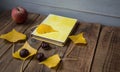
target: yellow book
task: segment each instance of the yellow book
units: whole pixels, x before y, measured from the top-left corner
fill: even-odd
[[[44,21],[43,19],[43,22],[39,24],[37,28],[32,32],[33,38],[43,41],[54,44],[60,46],[64,46],[65,43],[72,30],[76,24],[77,20],[77,19],[67,17],[51,14],[50,13]]]

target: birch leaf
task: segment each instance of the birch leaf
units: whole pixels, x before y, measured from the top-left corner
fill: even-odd
[[[86,44],[87,43],[85,37],[84,39],[83,33],[80,33],[80,34],[69,36],[69,37],[75,44],[79,43]]]
[[[45,24],[41,24],[37,27],[37,31],[39,34],[43,34],[51,32],[55,32],[57,30],[55,30],[50,26]]]
[[[21,60],[25,60],[30,57],[36,54],[37,52],[38,51],[34,48],[30,46],[28,42],[26,42],[21,48],[14,53],[12,54],[14,58],[21,59]],[[30,54],[26,57],[24,58],[20,56],[20,51],[23,49],[27,49],[28,50]]]
[[[10,42],[16,42],[20,40],[25,40],[26,39],[26,35],[19,32],[14,29],[10,32],[9,32],[6,34],[1,35],[0,38],[5,39]]]
[[[40,63],[40,64],[44,64],[45,65],[49,68],[51,68],[56,67],[59,63],[61,59],[60,58],[58,54],[56,54],[52,56],[41,62]]]

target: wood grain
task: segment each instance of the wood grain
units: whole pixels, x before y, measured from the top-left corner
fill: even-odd
[[[13,28],[16,29],[18,31],[23,33],[26,30],[26,28],[28,28],[30,25],[29,25],[30,23],[32,24],[31,21],[29,21],[29,19],[32,19],[33,18],[35,19],[37,16],[36,14],[29,14],[29,17],[28,20],[26,22],[27,25],[24,24],[15,24],[14,21],[11,22],[0,31],[1,34],[3,34],[6,33],[12,30]],[[0,45],[0,53],[1,53],[0,56],[2,56],[7,51],[7,49],[9,49],[9,48],[12,44],[9,43],[9,42],[6,41],[6,40],[0,39],[0,43],[1,45]],[[5,45],[6,47],[4,48]],[[8,44],[8,46],[6,44]],[[11,45],[9,46],[9,45]],[[35,18],[34,17],[35,17]]]
[[[69,39],[64,47],[60,47],[55,45],[50,44],[51,50],[45,50],[40,47],[41,43],[40,41],[34,39],[30,36],[31,30],[33,27],[41,23],[46,17],[45,15],[29,13],[29,16],[27,20],[24,24],[17,24],[12,20],[10,15],[11,13],[11,11],[7,11],[0,14],[0,35],[8,32],[12,30],[13,28],[22,33],[26,34],[27,36],[27,40],[31,46],[37,49],[39,53],[44,53],[45,57],[49,57],[55,54],[59,54],[62,60],[61,61],[59,65],[55,68],[50,69],[44,65],[40,64],[37,63],[39,63],[36,58],[36,56],[34,56],[28,59],[24,64],[23,68],[24,72],[120,72],[120,48],[120,27],[114,27],[102,26],[102,28],[100,24],[93,23],[80,22],[76,23],[78,24],[72,34],[73,35],[83,32],[84,34],[85,39],[86,37],[87,43],[86,45],[80,44],[75,44]],[[0,39],[0,72],[18,72],[20,71],[20,67],[22,63],[22,61],[13,58],[11,53],[12,43],[2,39]],[[15,44],[15,50],[17,50],[26,42],[24,41],[20,41],[16,43]],[[71,53],[67,56],[67,54],[72,46],[73,48],[73,49]]]
[[[30,38],[29,34],[30,36],[31,30],[32,27],[37,25],[37,24],[41,23],[41,22],[44,18],[44,17],[40,15],[39,17],[37,13],[36,15],[38,16],[34,21],[33,19],[33,23],[30,24],[30,27],[28,23],[29,28],[28,26],[24,32],[27,36],[28,38],[29,36],[28,40],[28,41],[32,47],[37,48],[35,49],[39,49],[41,43],[38,41],[31,38]],[[9,65],[7,68],[6,72],[11,69],[11,65],[13,64],[16,66],[17,66],[15,70],[14,70],[14,68],[12,72],[15,71],[13,72],[19,72],[20,70],[20,68],[22,61],[16,60],[14,59],[11,63],[10,67]],[[31,60],[33,58],[28,59],[25,63],[24,62],[23,71],[25,69]]]
[[[25,72],[29,72],[33,71],[38,72],[58,72],[56,71],[61,72],[61,71],[64,72],[75,72],[77,71],[78,72],[83,70],[79,70],[79,66],[75,66],[73,71],[73,69],[72,69],[74,64],[80,64],[83,62],[80,62],[84,59],[86,61],[82,61],[84,62],[83,66],[84,68],[85,66],[86,69],[88,72],[92,61],[93,53],[94,55],[94,50],[96,45],[99,32],[100,28],[100,25],[98,24],[81,23],[80,25],[79,23],[79,28],[77,28],[77,32],[75,33],[85,32],[86,37],[88,41],[88,44],[90,45],[81,46],[77,45],[79,46],[76,45],[74,51],[73,49],[72,55],[68,56],[71,58],[74,58],[79,56],[77,55],[81,55],[82,53],[82,57],[81,56],[79,57],[83,58],[81,61],[68,60],[69,61],[62,61],[56,68],[50,69],[43,65],[39,65],[38,63],[39,63],[37,60],[33,59],[28,66],[25,71]],[[57,53],[58,54],[60,55],[63,60],[64,53],[65,55],[67,48],[69,51],[69,47],[72,47],[70,46],[74,44],[69,40],[68,39],[67,45],[66,43],[65,47],[60,47],[53,45],[51,45],[52,49],[50,51],[46,51],[41,48],[39,49],[39,53],[40,52],[44,53],[46,57],[48,57]],[[86,62],[87,61],[88,61],[88,64],[87,64],[84,66],[84,65]],[[79,52],[81,49],[81,53],[79,54],[78,50]],[[87,69],[86,67],[88,66],[88,67]],[[82,71],[85,72],[86,72],[86,71]],[[92,43],[92,47],[91,45]],[[84,57],[85,55],[85,59]],[[88,60],[86,60],[87,58]],[[63,64],[64,62],[64,66]]]
[[[0,72],[15,72],[16,70],[17,69],[21,66],[19,66],[21,62],[21,61],[14,60],[12,56],[11,51],[12,43],[10,43],[2,39],[0,39],[0,40],[2,47],[0,48],[0,52],[1,60],[0,60],[2,64],[0,66],[1,67]],[[1,30],[1,33],[6,33],[12,30],[13,28],[20,32],[24,33],[28,27],[30,27],[33,23],[34,25],[34,22],[39,15],[37,14],[31,14],[33,13],[29,14],[29,17],[27,21],[23,24],[15,24],[13,21],[9,23],[6,27]]]
[[[70,44],[66,52],[64,53],[67,54],[67,53],[72,46],[74,47],[74,48],[70,54],[71,55],[67,56],[67,58],[77,58],[77,60],[63,60],[58,69],[57,72],[89,72],[90,70],[91,65],[95,50],[97,42],[98,36],[99,36],[100,26],[99,24],[84,23],[80,23],[80,26],[79,24],[78,29],[75,34],[80,34],[78,33],[84,32],[84,37],[85,37],[87,41],[87,45],[78,44],[77,46],[77,44],[75,45],[72,41]],[[65,56],[64,58],[66,58],[66,55]]]
[[[120,27],[109,27],[105,26],[107,27],[103,27],[100,37],[100,38],[96,52],[92,68],[91,72],[120,72]]]
[[[5,11],[6,12],[2,12],[0,15],[0,31],[12,21],[11,15],[11,11]],[[1,35],[1,31],[0,33]]]

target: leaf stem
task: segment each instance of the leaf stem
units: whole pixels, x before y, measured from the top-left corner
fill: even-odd
[[[26,60],[24,60],[21,65],[20,70],[20,72],[23,72],[23,68],[25,61]]]
[[[74,48],[75,44],[71,45],[73,46],[69,46],[68,51],[65,56],[67,57],[72,51]]]
[[[12,53],[16,52],[15,51],[15,44],[13,42],[12,49]]]

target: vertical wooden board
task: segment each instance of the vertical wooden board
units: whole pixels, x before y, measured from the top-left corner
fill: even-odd
[[[11,50],[12,44],[4,40],[1,41],[0,39],[0,41],[2,45],[2,47],[0,49],[1,57],[1,61],[2,65],[0,65],[1,68],[2,66],[2,69],[0,69],[0,72],[7,72],[11,70],[7,69],[7,68],[11,67],[11,69],[14,70],[12,71],[10,72],[15,72],[15,70],[14,71],[15,68],[12,67],[12,65],[17,68],[16,69],[19,68],[16,66],[18,65],[13,64],[15,63],[20,63],[20,61],[16,62],[18,61],[14,62],[14,61],[11,54]],[[16,24],[13,22],[10,23],[10,25],[4,28],[3,27],[2,33],[4,33],[8,32],[14,28],[15,29],[20,32],[24,33],[28,27],[29,27],[34,23],[36,19],[39,15],[38,14],[34,14],[30,13],[28,17],[28,20],[23,24]]]
[[[100,38],[96,52],[94,60],[92,67],[92,68],[91,72],[120,72],[120,27],[103,27],[100,37]]]
[[[94,54],[94,53],[96,46],[99,33],[100,29],[101,26],[99,24],[85,23],[80,23],[80,26],[79,24],[78,29],[75,34],[80,34],[78,33],[84,32],[84,37],[86,38],[87,42],[87,44],[86,45],[78,44],[79,45],[72,43],[74,42],[71,42],[65,54],[65,57],[64,58],[68,57],[66,58],[78,59],[76,60],[63,60],[60,65],[57,71],[58,72],[89,72],[90,70],[91,65]],[[66,55],[68,51],[69,53],[69,50],[72,46],[73,48],[73,49],[71,53],[67,56]]]

